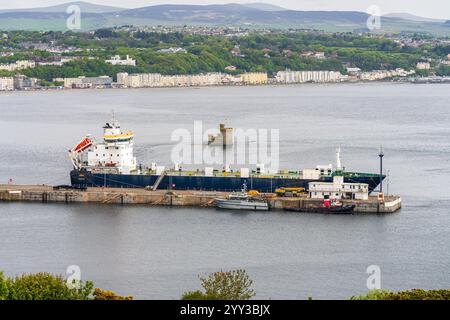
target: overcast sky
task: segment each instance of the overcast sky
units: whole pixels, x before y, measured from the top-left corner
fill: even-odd
[[[406,12],[425,17],[450,19],[450,0],[265,0],[260,2],[264,2],[278,5],[289,9],[304,10],[350,10],[365,11],[370,5],[377,5],[381,8],[382,14],[394,12]],[[257,0],[183,0],[87,0],[87,2],[113,6],[130,7],[139,7],[160,4],[202,4],[239,3],[258,2]],[[19,0],[15,1],[7,0],[0,0],[0,9],[21,8],[25,8],[52,5],[71,2],[67,0]]]

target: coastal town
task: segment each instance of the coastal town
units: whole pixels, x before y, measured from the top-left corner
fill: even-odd
[[[196,27],[160,27],[142,28],[125,27],[116,29],[104,29],[75,35],[66,33],[35,33],[5,32],[0,36],[0,91],[65,89],[139,88],[261,85],[386,81],[419,82],[450,82],[450,45],[447,39],[423,38],[403,35],[377,36],[363,34],[354,36],[297,30],[293,31],[255,30]],[[42,40],[36,41],[32,39],[45,34]],[[109,47],[111,41],[115,41],[113,47]],[[363,43],[355,47],[355,42]],[[125,49],[128,44],[133,49]],[[212,62],[204,61],[203,56]],[[214,45],[206,46],[211,41]]]
[[[290,70],[280,71],[270,77],[268,73],[260,72],[251,72],[235,75],[217,72],[211,73],[188,75],[163,75],[159,73],[143,73],[137,74],[117,73],[115,82],[112,76],[108,75],[93,77],[80,76],[71,78],[54,78],[54,82],[61,85],[51,87],[39,85],[40,79],[28,77],[19,73],[22,69],[33,68],[37,65],[48,65],[48,63],[42,64],[38,62],[25,60],[20,60],[14,63],[0,65],[0,70],[18,71],[17,75],[9,77],[0,77],[0,91],[29,90],[50,89],[48,88],[62,89],[141,88],[172,87],[189,87],[239,85],[295,84],[306,83],[329,83],[390,80],[405,81],[421,81],[415,77],[416,71],[399,68],[392,70],[377,70],[365,72],[358,68],[347,68],[347,74],[342,74],[338,71],[326,71],[322,70],[312,71],[294,71]],[[128,57],[123,60],[115,56],[105,62],[121,65],[128,63],[135,65],[136,61]],[[450,81],[449,77],[424,78],[423,81]],[[430,63],[418,63],[417,70],[430,70]],[[64,63],[60,60],[51,65],[58,65]],[[228,68],[233,70],[233,65]]]

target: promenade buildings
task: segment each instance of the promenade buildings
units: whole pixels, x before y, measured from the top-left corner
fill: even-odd
[[[0,77],[0,91],[10,91],[14,90],[14,78],[12,77]]]
[[[319,83],[332,82],[336,82],[341,81],[342,77],[341,73],[337,71],[292,71],[289,70],[285,71],[281,71],[276,74],[276,82],[289,84],[290,83],[300,83],[315,82]]]
[[[268,83],[268,77],[267,73],[246,73],[241,75],[235,76],[222,73],[213,73],[190,75],[163,75],[156,73],[135,74],[121,73],[117,73],[117,86],[134,88],[151,87],[179,87],[202,86],[215,86],[229,84],[255,85]]]
[[[0,70],[8,71],[12,72],[11,71],[21,70],[29,68],[33,68],[37,65],[36,64],[34,61],[24,60],[19,60],[15,62],[8,64],[0,64]]]

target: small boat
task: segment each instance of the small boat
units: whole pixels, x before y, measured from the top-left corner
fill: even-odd
[[[330,200],[329,198],[325,198],[323,204],[316,206],[309,207],[305,208],[285,208],[284,210],[288,211],[301,212],[315,213],[336,214],[352,214],[356,206],[357,205],[345,205],[338,201],[334,200]]]
[[[246,189],[245,183],[241,192],[242,193],[233,194],[229,195],[226,199],[215,199],[215,204],[217,208],[223,209],[240,210],[263,211],[268,211],[270,208],[268,202],[262,199],[259,199],[249,196]]]
[[[284,208],[285,211],[299,212],[310,213],[314,213],[335,214],[351,214],[353,213],[356,206],[354,205],[343,205],[341,206],[326,207],[324,206],[317,206],[305,208]]]

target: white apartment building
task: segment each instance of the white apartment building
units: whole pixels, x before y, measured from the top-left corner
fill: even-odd
[[[197,86],[211,86],[224,84],[226,75],[219,73],[213,73],[193,75],[173,75],[165,76],[155,73],[143,74],[139,74],[117,73],[117,84],[126,87],[134,88],[149,87],[164,87]]]
[[[81,77],[73,78],[64,78],[64,87],[67,88],[98,88],[107,87],[111,85],[113,80],[110,76],[89,77],[79,76]]]
[[[335,71],[292,71],[289,70],[285,71],[281,71],[277,73],[276,78],[277,83],[298,83],[315,82],[319,82],[323,83],[328,82],[337,82],[341,80],[342,76],[341,72]]]
[[[129,57],[129,55],[126,56],[126,59],[121,59],[120,55],[116,55],[107,60],[105,60],[105,62],[113,65],[132,66],[136,66],[136,60],[133,59]]]
[[[117,75],[117,84],[121,85],[125,87],[133,88],[150,87],[156,87],[161,86],[161,80],[163,75],[155,73],[141,74],[137,74],[119,73]]]
[[[13,91],[14,89],[14,78],[12,77],[0,77],[0,91]]]

